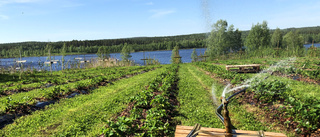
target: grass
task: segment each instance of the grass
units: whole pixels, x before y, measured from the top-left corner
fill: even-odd
[[[178,88],[179,86],[178,100],[180,104],[180,106],[178,110],[181,116],[175,118],[180,121],[182,125],[190,126],[194,126],[197,123],[201,124],[201,126],[206,127],[210,127],[223,128],[223,125],[215,115],[215,109],[211,96],[210,92],[203,87],[201,83],[206,84],[204,83],[209,83],[209,81],[198,81],[199,77],[196,77],[194,70],[191,70],[192,66],[189,65],[191,64],[183,64],[180,68],[179,73],[178,71],[180,81],[179,79]],[[204,76],[206,75],[200,75],[202,76],[200,77]]]

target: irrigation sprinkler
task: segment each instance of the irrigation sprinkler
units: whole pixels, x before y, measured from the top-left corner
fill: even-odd
[[[231,99],[235,96],[241,93],[246,91],[248,87],[246,87],[241,90],[233,94],[227,98],[223,97],[221,97],[221,105],[219,105],[215,112],[220,121],[224,124],[225,128],[224,130],[215,128],[206,128],[202,130],[200,124],[196,124],[193,128],[194,129],[190,129],[190,127],[184,126],[177,126],[176,131],[176,136],[180,136],[184,133],[182,131],[191,130],[187,137],[205,136],[223,136],[227,137],[240,136],[248,136],[269,137],[276,137],[274,136],[281,137],[285,137],[287,136],[281,133],[265,132],[261,130],[256,132],[252,131],[234,130],[234,128],[232,124],[229,116],[228,105],[232,100]],[[264,78],[265,79],[269,78],[268,77],[268,76]],[[272,71],[270,74],[272,75]]]
[[[222,97],[222,102],[220,106],[217,108],[215,112],[217,116],[220,120],[225,126],[225,128],[224,132],[219,129],[212,129],[217,131],[211,131],[201,130],[201,128],[200,124],[196,124],[189,134],[188,133],[187,137],[195,137],[199,135],[201,133],[206,135],[207,136],[223,136],[227,137],[240,136],[252,136],[265,137],[266,135],[264,131],[259,131],[252,133],[253,132],[244,133],[246,132],[241,132],[237,133],[236,131],[232,129],[233,125],[232,124],[229,116],[228,105],[233,97],[245,91],[246,91],[247,88],[245,88],[235,93],[227,98]]]

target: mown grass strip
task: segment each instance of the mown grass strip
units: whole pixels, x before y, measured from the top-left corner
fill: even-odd
[[[223,124],[219,121],[214,112],[216,109],[212,102],[211,96],[211,89],[213,83],[216,97],[220,97],[222,93],[224,86],[217,81],[211,78],[207,75],[202,72],[195,67],[190,64],[186,64],[181,66],[180,71],[180,78],[179,87],[180,91],[179,93],[179,97],[183,102],[187,101],[189,105],[184,107],[179,99],[181,107],[180,113],[185,114],[191,113],[191,115],[184,119],[181,119],[182,125],[193,126],[197,123],[201,124],[203,127],[207,127],[224,128]],[[255,130],[276,131],[272,129],[266,123],[262,123],[256,120],[255,115],[246,111],[242,111],[246,109],[234,101],[232,101],[229,105],[230,116],[233,124],[237,129],[244,130]],[[210,87],[210,90],[206,90],[202,88],[200,83],[196,77],[197,77],[204,83],[206,87]],[[201,116],[203,112],[202,109],[207,109],[206,116]],[[189,75],[193,73],[194,75]],[[187,110],[187,112],[183,112]]]
[[[101,87],[94,90],[92,94],[84,96],[79,96],[75,98],[61,100],[58,104],[50,105],[46,110],[38,111],[29,116],[24,116],[16,120],[13,124],[9,125],[0,131],[0,136],[81,136],[85,135],[90,136],[97,136],[99,133],[102,126],[106,124],[104,120],[109,119],[115,114],[121,112],[129,101],[130,96],[136,94],[139,90],[143,89],[145,85],[159,73],[163,71],[165,67],[156,70],[135,76],[130,78],[117,81],[113,85],[106,87]]]
[[[176,117],[177,120],[181,121],[181,124],[187,126],[193,126],[197,123],[201,124],[201,126],[206,127],[210,127],[223,128],[223,126],[219,120],[215,115],[215,109],[211,96],[210,92],[209,92],[203,87],[202,87],[200,82],[192,75],[189,73],[196,73],[191,71],[190,69],[191,65],[187,64],[182,64],[178,73],[179,75],[179,81],[178,88],[179,86],[178,100],[180,104],[180,106],[178,110],[181,116]],[[202,82],[205,83],[207,82]]]

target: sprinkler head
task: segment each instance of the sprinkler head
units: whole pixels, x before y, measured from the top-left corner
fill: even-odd
[[[223,105],[227,105],[228,103],[228,102],[225,97],[222,97],[222,103]]]

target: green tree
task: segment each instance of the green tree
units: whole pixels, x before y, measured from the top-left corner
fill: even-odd
[[[232,25],[230,25],[227,32],[227,40],[229,49],[229,53],[231,51],[236,52],[234,51],[238,51],[243,47],[241,35],[243,35],[240,33],[242,32],[237,29],[234,32],[234,26]]]
[[[262,21],[264,22],[261,24],[257,23],[257,25],[252,26],[251,30],[250,30],[248,35],[245,41],[246,51],[250,52],[253,51],[261,49],[259,50],[261,50],[268,47],[270,44],[270,34],[268,26],[266,21]]]
[[[108,47],[102,46],[100,47],[99,47],[97,52],[97,56],[102,59],[109,58],[110,56],[109,50],[106,48]]]
[[[273,32],[271,39],[271,44],[273,48],[279,47],[283,47],[282,46],[283,35],[280,29],[279,28],[275,28],[277,29]]]
[[[62,72],[64,69],[65,59],[64,58],[66,54],[67,48],[66,49],[66,44],[64,43],[61,49],[61,56],[62,54],[61,62]]]
[[[228,44],[227,40],[227,33],[226,35],[227,25],[228,27],[227,21],[223,20],[219,20],[212,26],[213,28],[208,38],[208,47],[207,52],[210,58],[213,59],[213,58],[222,54],[223,54]]]
[[[179,47],[177,44],[172,51],[171,59],[171,63],[174,64],[182,63],[180,54],[179,53]]]
[[[120,53],[122,60],[127,60],[132,57],[130,54],[130,53],[132,50],[133,49],[129,46],[127,45],[129,44],[125,43],[123,48],[122,49],[121,53]]]
[[[194,48],[192,53],[191,56],[192,62],[196,62],[198,57],[196,51],[196,49]]]
[[[299,34],[296,30],[295,32],[291,31],[289,32],[283,37],[283,41],[285,46],[288,53],[288,56],[303,56],[305,52],[305,49],[303,45],[303,37],[299,35]]]
[[[234,29],[234,25],[230,25],[228,28],[228,24],[227,21],[223,20],[219,20],[211,27],[213,28],[207,40],[207,48],[206,52],[210,59],[212,59],[221,55],[223,55],[227,54],[232,51],[236,51],[240,50],[242,46],[241,33],[238,29],[235,32]]]

